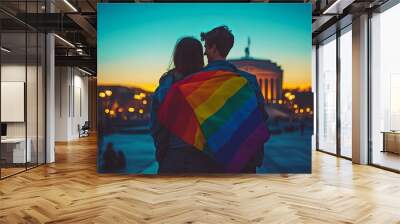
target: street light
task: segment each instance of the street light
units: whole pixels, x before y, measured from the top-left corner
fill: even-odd
[[[106,90],[105,93],[109,98],[112,94],[112,91],[110,90]]]
[[[138,94],[134,94],[133,98],[136,100],[140,100],[143,98]]]

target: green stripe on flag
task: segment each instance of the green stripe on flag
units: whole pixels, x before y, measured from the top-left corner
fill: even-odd
[[[235,95],[231,96],[219,110],[202,123],[201,127],[206,138],[213,135],[224,123],[228,121],[229,117],[236,111],[240,109],[242,105],[244,105],[249,98],[254,95],[254,93],[248,83],[238,90]]]

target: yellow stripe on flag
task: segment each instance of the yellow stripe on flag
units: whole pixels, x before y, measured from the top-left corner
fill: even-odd
[[[219,72],[214,75],[210,80],[205,81],[195,90],[186,97],[186,99],[190,104],[192,108],[196,108],[208,99],[213,93],[215,91],[226,81],[230,79],[235,78],[235,76],[224,73]],[[186,86],[184,86],[181,91],[185,93],[185,88]],[[189,89],[193,87],[187,86]]]
[[[210,97],[197,107],[195,109],[195,113],[197,117],[200,124],[202,124],[207,118],[211,116],[215,113],[224,105],[227,100],[231,97],[243,86],[247,83],[246,79],[242,77],[236,77],[230,79],[225,82],[217,89],[213,93]]]
[[[195,137],[194,147],[202,151],[204,147],[205,140],[201,130],[200,128],[197,128],[196,132]]]

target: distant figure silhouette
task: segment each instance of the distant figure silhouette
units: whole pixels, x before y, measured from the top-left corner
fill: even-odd
[[[116,170],[119,169],[123,169],[126,167],[126,163],[124,153],[120,151],[117,153],[113,147],[113,145],[112,143],[108,143],[105,151],[103,155],[103,160],[104,162],[103,166],[103,170],[110,171]]]

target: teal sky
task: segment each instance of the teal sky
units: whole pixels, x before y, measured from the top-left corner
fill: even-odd
[[[284,71],[284,86],[289,88],[300,87],[305,88],[311,85],[311,4],[243,3],[179,3],[171,4],[143,3],[139,4],[121,3],[104,3],[98,5],[98,78],[99,84],[109,84],[132,85],[153,90],[158,83],[159,77],[167,70],[170,63],[174,47],[178,39],[185,36],[192,36],[199,39],[200,32],[208,31],[217,26],[226,25],[231,29],[235,37],[235,44],[227,59],[243,57],[248,37],[251,37],[250,55],[255,58],[269,59],[280,65]]]

